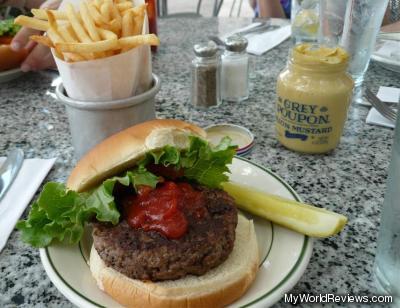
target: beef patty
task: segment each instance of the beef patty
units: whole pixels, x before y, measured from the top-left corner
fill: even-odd
[[[209,213],[206,218],[199,219],[190,216],[186,216],[189,224],[187,233],[178,239],[169,239],[155,231],[146,231],[130,227],[125,219],[122,219],[118,225],[114,226],[110,224],[95,222],[93,232],[94,246],[106,265],[131,278],[135,279],[157,281],[181,278],[188,274],[201,275],[224,262],[232,251],[235,239],[235,231],[237,223],[237,210],[233,199],[222,190],[205,188],[196,186],[196,189],[201,191],[205,205]]]

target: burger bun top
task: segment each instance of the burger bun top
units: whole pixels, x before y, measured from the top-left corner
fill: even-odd
[[[206,134],[204,130],[192,124],[180,120],[164,119],[157,119],[133,126],[107,138],[92,149],[80,160],[72,171],[67,183],[67,187],[72,190],[79,192],[85,191],[97,185],[106,179],[122,172],[132,167],[150,151],[160,149],[167,145],[171,145],[180,149],[184,149],[188,147],[189,143],[189,136],[197,136],[201,138],[205,138]]]

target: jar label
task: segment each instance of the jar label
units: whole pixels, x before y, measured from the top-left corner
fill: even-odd
[[[327,145],[329,142],[329,137],[333,130],[330,111],[328,107],[320,104],[306,104],[289,100],[279,96],[276,105],[276,116],[278,136],[280,140],[286,139],[286,143],[290,143],[292,141],[299,141],[314,145]]]

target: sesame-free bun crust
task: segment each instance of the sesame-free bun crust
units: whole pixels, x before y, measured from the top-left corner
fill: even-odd
[[[245,293],[255,278],[258,268],[259,259],[257,243],[253,222],[239,215],[235,242],[233,250],[225,262],[201,276],[187,276],[181,279],[159,282],[143,281],[132,279],[105,265],[93,246],[90,256],[90,269],[100,289],[108,294],[117,301],[126,307],[171,308],[188,308],[223,307],[235,301]]]
[[[189,136],[193,135],[204,138],[206,137],[205,131],[199,127],[189,123],[177,120],[157,119],[133,126],[118,133],[106,139],[92,149],[81,159],[73,170],[67,182],[67,187],[78,192],[84,191],[98,184],[102,181],[110,177],[118,174],[134,166],[137,161],[143,158],[148,151],[159,149],[167,145],[175,146],[181,150],[189,146]]]

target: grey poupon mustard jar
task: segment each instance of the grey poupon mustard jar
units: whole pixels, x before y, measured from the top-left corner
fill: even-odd
[[[287,66],[280,74],[277,81],[276,122],[277,139],[288,149],[308,153],[325,153],[335,148],[340,141],[349,106],[352,98],[353,81],[346,71],[348,64],[349,57],[346,51],[341,48],[330,48],[322,46],[306,44],[295,45],[291,53]]]

